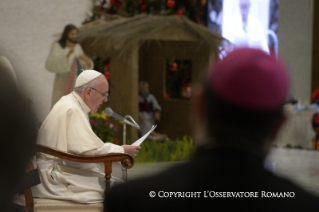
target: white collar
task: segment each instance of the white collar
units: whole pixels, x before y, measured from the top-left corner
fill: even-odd
[[[80,106],[85,113],[88,114],[91,110],[87,105],[77,93],[73,91],[72,93],[71,93],[73,97],[77,100]]]

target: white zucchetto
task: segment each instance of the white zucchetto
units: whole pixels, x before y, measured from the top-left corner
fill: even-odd
[[[77,77],[75,87],[76,88],[86,84],[96,78],[102,75],[100,72],[93,70],[85,70]]]

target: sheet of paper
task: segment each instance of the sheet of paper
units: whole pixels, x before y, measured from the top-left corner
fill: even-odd
[[[132,145],[139,146],[143,143],[143,142],[149,135],[157,126],[158,125],[153,125],[151,129],[144,135],[132,144]]]

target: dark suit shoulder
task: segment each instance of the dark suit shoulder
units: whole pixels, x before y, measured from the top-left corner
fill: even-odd
[[[277,176],[263,168],[262,160],[245,153],[236,153],[229,151],[225,154],[222,150],[217,152],[213,151],[195,157],[191,161],[176,165],[156,175],[132,181],[118,186],[114,186],[106,196],[108,211],[120,211],[124,210],[143,211],[209,211],[213,208],[219,211],[230,211],[234,210],[239,211],[318,211],[319,202],[319,198],[301,188],[301,187],[284,178]],[[234,157],[238,160],[228,160],[227,157]]]

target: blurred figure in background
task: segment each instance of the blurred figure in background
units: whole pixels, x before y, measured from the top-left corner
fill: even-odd
[[[222,24],[223,10],[222,12],[223,6],[223,0],[210,0],[207,5],[208,5],[209,12],[208,17],[209,15],[208,22],[208,28],[221,35],[222,35]]]
[[[0,177],[0,210],[8,212],[13,211],[18,211],[13,208],[12,202],[14,194],[20,191],[21,185],[26,172],[26,169],[28,161],[33,155],[36,141],[36,128],[34,124],[31,109],[25,98],[18,89],[17,84],[16,76],[10,62],[4,57],[0,55],[0,77],[1,81],[0,86],[0,149],[0,168],[1,172]]]
[[[235,48],[247,47],[260,49],[269,54],[269,50],[266,33],[260,20],[256,17],[250,14],[251,0],[239,0],[239,6],[240,14],[239,16],[235,16],[233,20],[229,23],[229,27],[230,31],[223,36],[234,44]]]
[[[160,110],[161,112],[161,108],[157,100],[154,95],[150,94],[148,82],[144,81],[141,81],[139,85],[139,95],[138,99],[139,103],[139,120],[140,132],[141,136],[142,136],[148,132],[156,122],[160,120],[161,115]],[[150,135],[151,140],[152,139],[163,139],[167,138],[167,134],[156,133],[158,132],[153,131]]]
[[[319,98],[319,88],[312,93],[312,99],[314,102],[314,104],[312,105],[316,106],[316,110],[317,110],[313,115],[312,113],[311,120],[312,126],[315,133],[315,137],[313,138],[312,145],[312,149],[319,151],[319,114],[318,110]]]
[[[132,181],[117,187],[111,188],[105,199],[106,203],[105,211],[199,211],[304,211],[317,211],[319,199],[291,182],[275,175],[264,168],[264,161],[278,133],[286,118],[283,109],[289,90],[289,85],[287,72],[282,64],[275,58],[258,49],[243,48],[231,52],[211,70],[204,86],[195,87],[193,95],[193,105],[191,121],[194,132],[205,131],[204,141],[191,161],[177,165],[157,175]]]
[[[51,105],[53,106],[61,97],[68,94],[72,92],[75,84],[76,77],[81,73],[81,69],[93,69],[93,61],[86,56],[83,51],[81,47],[77,42],[78,29],[74,25],[70,24],[65,27],[61,37],[58,41],[54,43],[52,47],[49,55],[46,62],[46,68],[51,72],[57,73],[54,84],[52,99]]]

